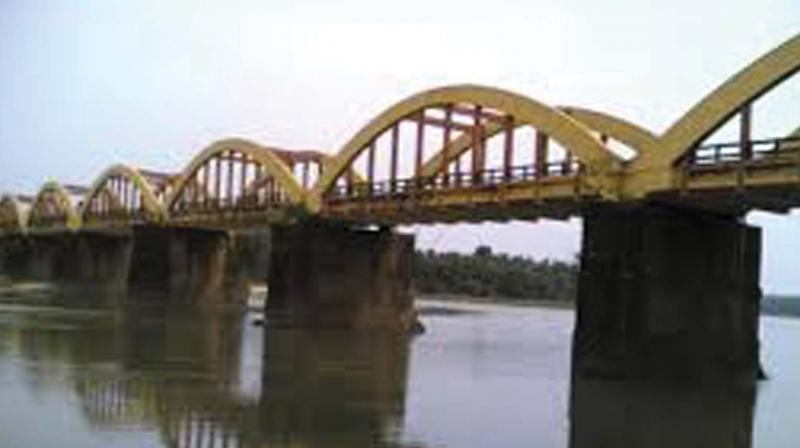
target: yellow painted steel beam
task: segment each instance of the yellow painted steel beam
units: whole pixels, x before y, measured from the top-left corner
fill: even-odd
[[[658,150],[643,154],[632,163],[632,170],[646,172],[656,170],[668,170],[685,154],[739,111],[743,106],[756,99],[799,71],[800,71],[800,33],[762,56],[729,79],[695,105],[666,131],[659,140]],[[663,187],[663,185],[655,185],[652,187]]]
[[[562,106],[558,108],[591,129],[607,136],[612,139],[617,140],[637,153],[637,157],[643,153],[648,153],[654,151],[658,141],[658,137],[652,132],[644,127],[623,118],[602,112],[580,107],[570,106]]]
[[[468,220],[463,213],[452,209],[470,210],[473,217],[483,216],[482,210],[495,211],[501,206],[516,210],[511,213],[497,214],[507,221],[511,215],[526,216],[526,220],[535,217],[554,217],[563,215],[563,208],[569,204],[577,212],[583,202],[599,199],[599,195],[593,194],[582,182],[580,178],[564,176],[502,186],[496,188],[468,189],[452,189],[433,192],[425,191],[418,193],[372,200],[346,200],[327,203],[320,212],[321,217],[337,219],[370,222],[377,221],[395,223],[413,223],[417,215],[429,215],[427,222],[450,222],[462,220]],[[456,219],[450,219],[453,214],[461,217]]]
[[[627,120],[608,114],[584,108],[569,106],[563,106],[558,108],[574,119],[594,131],[598,132],[622,143],[638,153],[652,151],[657,143],[657,136],[645,128]],[[421,175],[425,177],[436,175],[442,168],[442,159],[446,153],[450,161],[460,156],[469,149],[472,142],[470,135],[462,135],[452,141],[444,148],[428,159],[421,169]],[[486,138],[492,138],[504,130],[499,123],[489,122],[484,125]]]

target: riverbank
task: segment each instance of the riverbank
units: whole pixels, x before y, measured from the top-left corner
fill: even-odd
[[[763,298],[761,305],[762,316],[763,315],[786,317],[793,317],[800,318],[800,297],[796,296],[776,296],[768,295]]]
[[[557,309],[574,309],[574,302],[550,300],[524,299],[511,299],[499,297],[480,297],[456,294],[421,294],[417,295],[417,300],[428,302],[453,303],[481,304],[490,305],[497,305],[517,307],[535,307]]]
[[[515,307],[530,307],[571,310],[575,308],[575,303],[568,301],[539,300],[535,299],[511,299],[499,297],[479,297],[456,294],[419,294],[416,299],[425,302],[435,302],[439,304],[472,304],[495,305]],[[794,296],[775,296],[767,295],[761,300],[761,315],[768,316],[796,318],[800,318],[800,297]]]
[[[467,304],[490,305],[529,308],[541,308],[571,310],[575,308],[575,303],[570,301],[509,298],[493,296],[473,296],[461,294],[453,294],[440,293],[436,294],[419,294],[415,297],[421,302],[436,302],[437,306],[451,304]],[[4,277],[0,276],[0,303],[51,303],[60,291],[55,285],[41,282],[13,282]],[[800,318],[800,296],[784,296],[766,295],[761,302],[761,314],[767,316]],[[264,283],[251,286],[251,293],[246,308],[252,311],[260,312],[264,309],[268,293],[268,288]],[[418,303],[417,308],[421,310],[428,305]]]

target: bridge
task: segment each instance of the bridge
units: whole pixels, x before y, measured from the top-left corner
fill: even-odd
[[[800,70],[800,34],[757,59],[707,95],[660,135],[623,118],[573,105],[552,106],[520,94],[488,86],[456,85],[419,92],[387,108],[354,134],[335,155],[316,149],[288,150],[241,139],[224,139],[204,149],[180,171],[165,173],[124,165],[111,166],[87,188],[47,182],[35,196],[6,195],[0,204],[4,254],[0,267],[37,276],[112,282],[130,289],[178,290],[211,297],[240,283],[244,263],[236,254],[250,244],[263,244],[270,257],[268,316],[288,325],[407,328],[415,321],[410,279],[413,239],[391,229],[404,224],[584,218],[575,349],[576,369],[590,374],[628,374],[647,377],[678,369],[681,374],[716,375],[716,371],[758,372],[757,314],[759,298],[760,230],[744,224],[743,215],[752,210],[786,212],[800,204],[800,129],[777,136],[753,136],[752,123],[760,100]],[[716,130],[738,120],[739,138],[731,142],[710,141]],[[235,238],[257,228],[270,228],[270,237]]]

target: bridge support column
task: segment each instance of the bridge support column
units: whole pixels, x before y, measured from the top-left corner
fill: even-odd
[[[0,238],[0,276],[13,280],[29,280],[31,276],[30,272],[33,254],[30,239],[20,235],[5,235]]]
[[[7,237],[3,242],[3,272],[13,279],[42,281],[54,283],[59,286],[82,291],[120,291],[124,289],[131,243],[129,234],[81,233],[64,232],[45,235]]]
[[[670,210],[649,206],[626,208],[600,206],[585,214],[582,257],[578,291],[577,318],[573,343],[573,374],[582,378],[610,378],[695,380],[729,378],[753,378],[760,374],[758,332],[760,293],[759,278],[761,236],[760,229],[748,226],[735,217],[722,217],[706,213]]]
[[[272,255],[268,282],[269,292],[265,314],[271,324],[305,327],[328,328],[377,328],[404,331],[416,326],[416,315],[413,308],[412,279],[413,237],[396,233],[388,229],[374,231],[353,229],[314,223],[272,228]]]
[[[228,266],[231,262],[230,238],[225,231],[181,228],[169,228],[150,226],[139,226],[134,228],[133,234],[134,244],[128,281],[129,292],[133,298],[140,299],[172,300],[197,303],[212,306],[244,302],[243,289],[238,283],[241,277],[232,273]]]
[[[59,274],[61,281],[80,290],[91,290],[101,292],[125,292],[132,244],[130,232],[123,232],[115,234],[97,233],[86,232],[68,236],[66,245],[61,247],[61,252],[57,254],[57,262]]]

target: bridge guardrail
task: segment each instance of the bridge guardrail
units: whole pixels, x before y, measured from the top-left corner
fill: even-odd
[[[395,197],[403,197],[438,191],[475,188],[491,188],[500,186],[560,177],[577,176],[582,172],[582,167],[577,161],[565,162],[550,162],[541,168],[533,164],[513,166],[507,168],[493,168],[472,172],[453,172],[434,176],[416,177],[398,179],[394,181],[388,180],[370,183],[365,181],[336,186],[330,190],[324,199],[334,202],[346,200],[373,199],[387,199]]]

